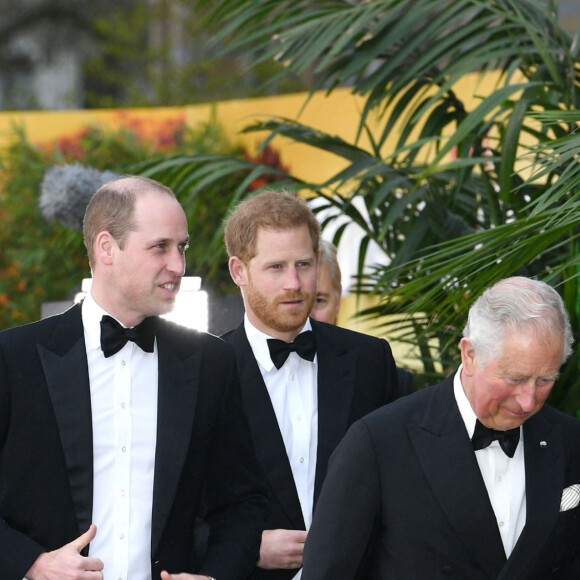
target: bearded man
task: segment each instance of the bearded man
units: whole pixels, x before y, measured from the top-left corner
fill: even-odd
[[[268,191],[249,198],[238,205],[226,222],[225,239],[232,279],[240,287],[245,307],[244,322],[223,337],[235,348],[244,404],[260,465],[268,485],[270,513],[262,539],[259,559],[250,580],[287,580],[300,578],[303,550],[314,507],[326,474],[328,459],[348,428],[355,420],[399,397],[396,366],[389,345],[385,340],[344,329],[309,318],[317,293],[316,285],[320,228],[315,216],[304,201],[289,194]]]

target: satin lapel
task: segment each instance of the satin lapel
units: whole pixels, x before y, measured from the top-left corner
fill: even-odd
[[[93,476],[92,421],[87,358],[80,306],[76,306],[62,315],[61,322],[55,329],[52,339],[45,346],[41,345],[37,346],[61,439],[68,473],[74,507],[80,533],[87,530],[92,521]]]
[[[152,553],[156,552],[172,506],[182,470],[190,443],[198,394],[200,369],[202,354],[201,350],[193,348],[191,340],[184,345],[172,338],[162,321],[159,321],[156,329],[158,354],[158,390],[157,435],[155,458],[152,522],[152,535],[151,539]]]
[[[315,505],[326,475],[327,467],[330,456],[347,431],[356,378],[357,354],[348,350],[333,340],[333,334],[313,321],[313,329],[317,346],[318,370],[318,438],[317,461],[314,496]]]
[[[484,482],[453,394],[453,382],[451,377],[433,389],[432,396],[422,422],[419,426],[410,426],[409,435],[427,480],[437,501],[443,510],[458,539],[490,578],[496,578],[506,561],[504,549]]]
[[[269,394],[245,333],[242,324],[226,338],[235,348],[244,406],[252,434],[255,450],[264,473],[284,510],[296,529],[303,529],[305,525],[291,468],[287,456],[286,450]]]
[[[561,496],[564,485],[564,474],[565,468],[562,450],[564,446],[561,427],[546,420],[541,412],[524,423],[524,446],[526,490],[526,524],[510,557],[499,579],[510,580],[522,577],[530,562],[530,554],[538,554],[554,526],[559,513]]]

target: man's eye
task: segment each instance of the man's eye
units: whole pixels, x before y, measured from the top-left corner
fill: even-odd
[[[316,297],[314,304],[314,308],[318,310],[325,308],[327,304],[327,300],[325,298],[321,297]]]
[[[550,378],[538,378],[536,381],[536,386],[540,387],[544,387],[552,384],[555,380],[556,379]]]

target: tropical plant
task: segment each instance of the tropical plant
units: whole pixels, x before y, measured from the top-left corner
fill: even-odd
[[[377,295],[377,305],[360,313],[387,327],[396,323],[403,339],[419,346],[428,383],[458,364],[456,346],[469,306],[481,290],[502,277],[518,274],[542,278],[557,287],[566,301],[577,337],[579,333],[578,291],[579,169],[580,43],[558,26],[555,2],[538,0],[322,0],[197,0],[207,12],[210,23],[219,23],[219,38],[231,37],[230,50],[253,54],[256,63],[275,58],[295,73],[313,70],[317,88],[329,92],[345,84],[364,99],[357,138],[349,142],[300,123],[299,119],[274,118],[247,126],[246,131],[268,131],[267,144],[277,135],[336,155],[346,162],[346,167],[325,181],[306,183],[286,172],[286,185],[320,198],[319,211],[331,209],[361,226],[367,235],[360,246],[358,292]],[[213,180],[236,174],[241,183],[231,200],[246,194],[247,183],[269,169],[262,165],[224,158],[179,157],[165,163],[163,170],[176,171],[192,196]],[[577,355],[565,367],[553,397],[557,405],[574,414],[580,409],[580,375]],[[384,262],[375,265],[371,273],[363,273],[364,256],[371,239],[384,250]],[[160,165],[147,169],[159,175]],[[334,239],[340,243],[341,228]]]

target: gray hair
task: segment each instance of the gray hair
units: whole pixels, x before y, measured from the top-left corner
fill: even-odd
[[[499,355],[508,332],[513,331],[530,330],[539,335],[548,333],[561,340],[563,345],[562,364],[572,354],[573,337],[569,317],[561,297],[551,286],[544,282],[524,277],[512,277],[500,281],[485,291],[470,308],[467,323],[463,331],[463,336],[469,338],[476,354],[483,364]]]
[[[332,285],[335,292],[339,297],[341,294],[341,272],[337,257],[337,247],[326,239],[321,238],[319,246],[319,261],[328,264]]]

